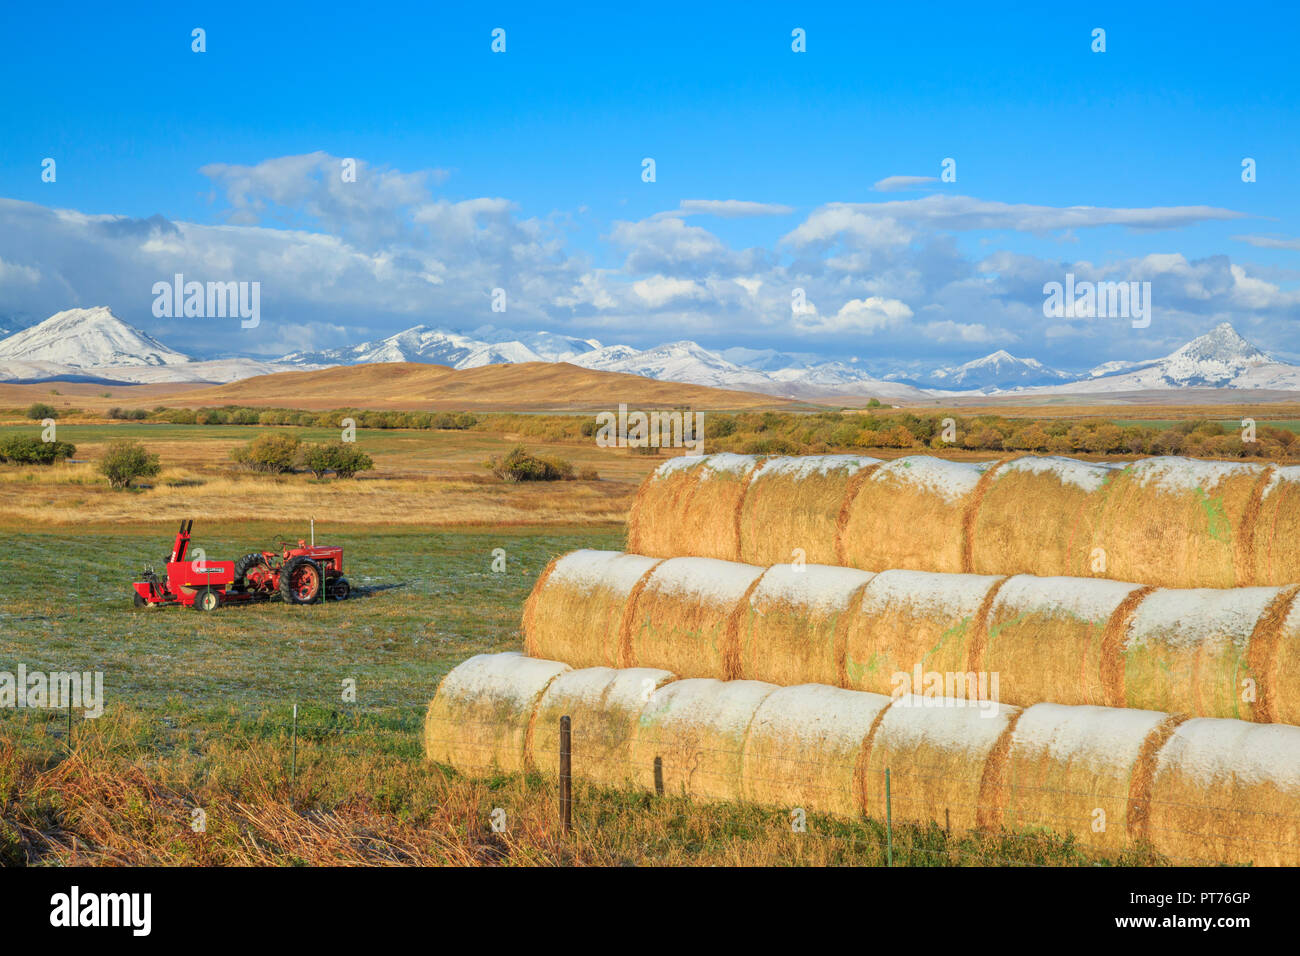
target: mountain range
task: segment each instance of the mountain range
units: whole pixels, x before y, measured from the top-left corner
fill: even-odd
[[[532,362],[563,362],[591,370],[625,373],[660,380],[756,392],[797,399],[864,397],[910,400],[969,395],[1126,392],[1197,387],[1244,389],[1300,390],[1300,367],[1273,359],[1240,336],[1227,322],[1165,356],[1144,361],[1107,363],[1080,375],[1053,369],[1032,358],[1019,358],[1001,350],[973,361],[920,374],[897,372],[878,379],[851,363],[818,360],[815,356],[736,347],[715,352],[687,339],[645,349],[543,331],[519,333],[484,326],[467,333],[419,325],[387,337],[337,349],[293,352],[273,361],[236,357],[197,361],[122,321],[106,307],[64,310],[38,324],[0,339],[0,382],[78,381],[117,384],[176,382],[224,383],[263,374],[358,364],[405,362],[443,365],[462,370],[492,365]]]

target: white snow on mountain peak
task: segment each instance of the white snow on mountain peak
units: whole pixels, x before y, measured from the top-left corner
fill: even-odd
[[[120,320],[106,307],[63,310],[40,323],[0,340],[0,362],[24,362],[49,363],[79,369],[91,369],[120,366],[167,366],[190,363],[190,357],[167,347],[156,339]]]

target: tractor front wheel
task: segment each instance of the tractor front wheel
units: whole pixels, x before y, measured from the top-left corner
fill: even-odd
[[[146,606],[147,602],[139,592],[133,590],[134,606],[138,608]]]
[[[322,574],[320,566],[306,556],[300,556],[290,560],[281,570],[279,580],[280,593],[285,603],[296,604],[309,604],[319,600],[322,584]]]
[[[198,610],[208,612],[213,611],[220,607],[221,603],[221,593],[210,589],[205,589],[196,596],[194,603],[194,607]]]
[[[346,600],[350,595],[350,585],[346,578],[340,577],[333,582],[328,593],[333,600]]]

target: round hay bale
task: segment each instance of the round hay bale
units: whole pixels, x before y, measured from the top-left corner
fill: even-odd
[[[737,633],[742,601],[766,569],[737,563],[704,558],[686,557],[665,560],[651,572],[633,603],[624,658],[627,665],[664,668],[684,677],[725,677],[735,672]]]
[[[946,821],[957,831],[998,824],[1006,790],[1002,782],[1009,740],[1004,740],[1020,713],[1019,708],[991,701],[970,701],[908,695],[895,699],[884,712],[868,744],[863,776],[865,812],[879,821],[886,817],[885,770],[890,769],[892,818],[895,822],[924,823]]]
[[[883,695],[862,693],[816,684],[780,688],[765,698],[758,708],[745,743],[742,773],[743,798],[752,802],[854,818],[861,816],[863,746],[877,717],[890,705],[891,699]]]
[[[940,572],[960,572],[964,570],[963,522],[968,500],[974,491],[985,466],[945,460],[927,456],[907,456],[875,467],[848,508],[838,543],[839,564],[870,570],[890,568],[916,569]]]
[[[774,565],[763,574],[742,609],[737,630],[738,638],[739,669],[736,676],[787,686],[806,683],[835,684],[839,682],[845,634],[857,609],[857,597],[873,576],[870,572],[822,565],[783,565]]]
[[[1261,618],[1281,593],[1281,588],[1238,588],[1234,589],[1161,589],[1149,594],[1138,607],[1121,645],[1123,656],[1123,699],[1125,706],[1208,717],[1253,719],[1260,682],[1267,681],[1267,675],[1253,672],[1249,642]]]
[[[562,673],[550,684],[537,706],[530,764],[543,773],[554,775],[559,772],[559,722],[562,715],[571,717],[572,772],[576,776],[597,784],[618,787],[634,782],[637,776],[633,769],[631,748],[642,709],[659,688],[675,680],[675,675],[663,670],[646,668],[613,669],[606,667],[592,667]]]
[[[1040,703],[1023,711],[1011,735],[1006,774],[1007,803],[1002,819],[1004,826],[1027,829],[1049,829],[1063,835],[1074,833],[1079,842],[1104,851],[1120,851],[1130,844],[1129,808],[1134,772],[1147,740],[1168,717],[1158,712],[1090,706],[1064,706],[1053,703]]]
[[[1123,624],[1149,589],[1133,584],[1094,579],[1021,575],[1008,579],[999,589],[989,617],[982,661],[971,661],[972,668],[997,676],[1000,699],[1022,707],[1046,701],[1074,705],[1123,705],[1112,699],[1112,686],[1118,676],[1118,656]]]
[[[1097,496],[1117,472],[1113,466],[1083,462],[1067,458],[1030,456],[1009,460],[990,473],[969,521],[970,570],[979,573],[1032,574],[1043,576],[1092,576]]]
[[[1146,835],[1153,847],[1177,864],[1228,862],[1261,866],[1300,866],[1300,728],[1276,724],[1253,724],[1240,721],[1197,718],[1181,723],[1158,754],[1149,791],[1149,816]]]
[[[620,640],[625,615],[638,584],[661,559],[612,551],[578,550],[560,557],[538,581],[526,603],[523,618],[525,649],[530,656],[565,661],[574,667],[619,666]]]
[[[1300,595],[1296,595],[1294,587],[1286,589],[1291,596],[1276,630],[1266,636],[1258,645],[1260,658],[1252,663],[1252,670],[1260,675],[1260,692],[1254,715],[1258,721],[1300,725],[1300,659]]]
[[[903,570],[888,570],[874,576],[863,591],[860,605],[850,617],[843,641],[843,662],[839,684],[852,689],[892,695],[902,686],[917,683],[916,674],[967,672],[971,644],[978,642],[990,600],[1002,578],[982,575],[944,574]]]
[[[553,679],[570,670],[568,664],[525,657],[515,652],[477,656],[464,661],[444,677],[428,709],[424,726],[425,751],[428,760],[446,764],[467,775],[480,775],[492,772],[519,772],[526,769],[534,708]]]
[[[811,564],[835,565],[841,563],[836,548],[840,510],[850,490],[879,459],[849,455],[825,455],[771,458],[756,469],[744,497],[740,515],[739,560],[756,565],[770,565],[799,560],[794,550],[802,550],[802,561]]]
[[[753,681],[722,681],[711,679],[686,679],[667,684],[654,693],[641,712],[632,749],[632,764],[642,786],[653,791],[661,787],[664,795],[719,800],[741,800],[743,795],[742,772],[745,738],[758,707],[766,697],[777,689],[774,685]]]
[[[1210,461],[1165,457],[1146,459],[1123,468],[1095,497],[1096,510],[1094,545],[1105,552],[1105,577],[1136,581],[1160,587],[1229,588],[1250,582],[1246,551],[1264,480],[1269,476],[1266,466],[1250,463]]]
[[[686,459],[672,459],[647,478],[634,501],[629,518],[629,551],[658,557],[695,556],[735,561],[739,553],[739,522],[740,508],[751,477],[762,459],[757,456],[720,453]]]
[[[1300,466],[1289,466],[1275,469],[1261,491],[1259,506],[1253,528],[1251,547],[1251,562],[1252,580],[1246,583],[1261,585],[1286,585],[1300,581]]]

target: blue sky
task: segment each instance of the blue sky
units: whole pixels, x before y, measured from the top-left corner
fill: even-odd
[[[1034,4],[875,9],[866,5],[748,4],[727,12],[682,3],[544,12],[529,4],[447,10],[424,4],[363,5],[331,11],[316,5],[7,5],[0,20],[0,325],[30,322],[63,308],[101,304],[179,348],[203,353],[217,335],[251,355],[345,344],[417,324],[551,329],[643,346],[689,337],[709,346],[770,347],[875,363],[947,364],[1003,348],[1067,368],[1159,354],[1226,319],[1267,350],[1300,355],[1300,85],[1294,65],[1300,22],[1295,6],[1182,4],[1050,6]],[[192,279],[261,281],[264,325],[249,330],[153,317],[151,284],[179,270]],[[1144,330],[1101,318],[1067,327],[1043,318],[1041,285],[1064,275],[1153,283],[1153,323]],[[944,157],[957,160],[957,181],[884,192],[872,185],[891,176],[937,177]],[[816,317],[791,315],[791,288],[804,288]],[[358,183],[338,183],[339,161],[359,161]],[[506,314],[489,310],[491,288],[508,289]],[[206,29],[207,52],[191,52],[192,28]],[[1241,182],[1242,158],[1257,161],[1257,182]],[[489,50],[494,27],[506,29],[506,53]],[[806,30],[807,53],[791,52],[793,28]],[[57,160],[57,181],[41,182],[43,158]],[[656,182],[642,182],[642,158],[656,159]],[[1106,29],[1106,52],[1090,51],[1095,27]]]

